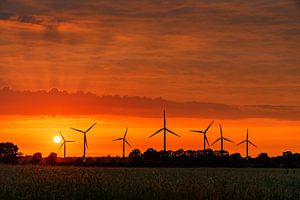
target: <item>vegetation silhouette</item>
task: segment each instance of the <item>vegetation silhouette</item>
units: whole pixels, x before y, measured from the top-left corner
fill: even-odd
[[[56,165],[57,161],[57,154],[52,152],[51,152],[47,158],[45,160],[47,165],[51,165],[52,166]]]
[[[285,168],[287,173],[295,173],[295,168],[300,168],[300,153],[293,153],[289,151],[283,153],[281,156],[269,157],[267,153],[262,153],[255,157],[242,157],[240,153],[235,153],[231,154],[227,151],[215,150],[210,149],[202,150],[187,150],[179,149],[176,151],[158,151],[152,148],[148,148],[143,154],[139,149],[134,149],[130,152],[128,157],[113,157],[109,156],[105,157],[87,157],[85,162],[82,157],[69,157],[63,158],[57,157],[57,153],[50,153],[49,157],[43,158],[41,153],[36,153],[31,157],[26,156],[24,157],[19,155],[18,160],[15,164],[36,164],[41,165],[74,166],[99,167],[155,167],[174,167],[193,168],[197,167],[230,168],[244,168],[248,167],[255,168]]]
[[[33,155],[30,161],[30,164],[42,164],[43,162],[43,160],[42,153],[38,152],[34,154]]]
[[[18,146],[12,143],[8,142],[5,143],[0,143],[0,163],[13,164],[17,163],[18,161],[18,156],[19,156],[22,154],[17,151],[19,150]]]

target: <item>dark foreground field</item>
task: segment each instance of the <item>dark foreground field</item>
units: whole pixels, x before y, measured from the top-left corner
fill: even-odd
[[[14,166],[4,165],[0,167],[0,199],[181,199],[273,199],[300,199],[300,170],[296,170],[296,174],[285,174],[285,169],[219,169],[203,168],[191,169],[173,168],[169,169],[165,168],[161,169],[121,168],[96,168],[62,167],[22,166]]]

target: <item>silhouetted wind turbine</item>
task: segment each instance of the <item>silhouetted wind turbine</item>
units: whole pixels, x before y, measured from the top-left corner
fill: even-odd
[[[177,136],[180,137],[179,135],[170,130],[166,127],[166,117],[165,110],[163,111],[164,123],[164,127],[160,129],[150,136],[148,137],[150,138],[162,131],[164,131],[164,154],[166,151],[166,131],[168,131],[168,132]]]
[[[247,129],[246,140],[243,141],[237,144],[238,145],[243,144],[241,143],[246,143],[246,159],[248,159],[249,158],[248,153],[249,153],[248,150],[249,143],[255,147],[257,146],[254,144],[250,141],[249,142],[248,135],[248,127]]]
[[[223,138],[222,127],[220,124],[220,131],[221,137],[219,138],[214,142],[211,144],[213,145],[220,140],[221,144],[221,156],[223,156],[224,149],[223,140],[233,143],[234,143],[234,142],[224,137]]]
[[[215,121],[212,121],[210,125],[207,127],[205,131],[197,130],[191,130],[189,131],[195,132],[202,133],[204,137],[203,142],[204,140],[204,152],[206,149],[206,143],[207,143],[209,147],[209,144],[206,134],[209,129],[213,123]]]
[[[85,131],[79,130],[80,129],[70,128],[70,129],[80,132],[84,134],[84,141],[83,145],[84,149],[83,160],[85,163],[86,159],[86,149],[88,146],[86,137],[86,133],[92,129],[96,124],[96,123],[94,124]]]
[[[62,133],[60,131],[60,134],[63,140],[63,142],[60,147],[59,150],[63,147],[61,146],[64,146],[64,160],[66,156],[66,144],[69,142],[74,142],[76,141],[71,141],[65,140],[65,139]]]
[[[123,137],[122,138],[118,138],[112,141],[115,141],[122,140],[123,144],[122,149],[123,147],[123,159],[125,156],[125,143],[131,147],[132,147],[126,139],[127,131],[128,133],[128,128],[127,128]]]

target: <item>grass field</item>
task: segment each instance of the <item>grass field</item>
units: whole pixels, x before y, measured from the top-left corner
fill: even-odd
[[[161,169],[155,168],[96,168],[62,167],[24,166],[20,166],[0,165],[0,199],[182,199],[273,199],[300,199],[300,169],[296,170],[296,174],[286,174],[284,169],[228,169],[196,168],[191,169],[177,168],[165,168]]]

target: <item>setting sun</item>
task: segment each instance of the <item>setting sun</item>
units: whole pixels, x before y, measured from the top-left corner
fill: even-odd
[[[59,136],[55,136],[53,139],[54,142],[58,144],[59,143],[61,142],[61,137]]]

